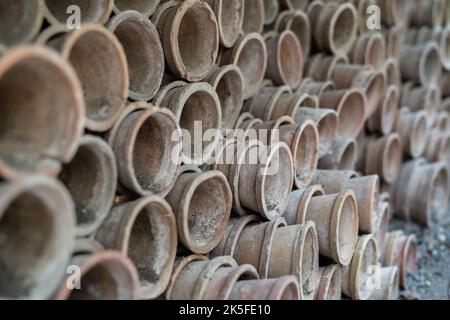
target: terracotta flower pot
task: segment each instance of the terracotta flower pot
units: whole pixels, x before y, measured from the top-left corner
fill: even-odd
[[[315,296],[315,300],[341,300],[341,270],[339,265],[331,265],[329,266],[320,268],[318,274],[318,279]]]

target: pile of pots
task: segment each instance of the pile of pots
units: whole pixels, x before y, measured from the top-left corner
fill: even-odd
[[[265,300],[398,299],[399,291],[408,287],[407,275],[416,271],[416,238],[399,230],[389,231],[389,222],[393,215],[427,226],[440,222],[446,213],[449,195],[450,133],[450,2],[441,0],[404,1],[400,0],[308,1],[277,0],[93,1],[16,0],[0,2],[0,266],[0,299],[202,299]],[[81,25],[70,29],[78,11]],[[200,149],[190,138],[201,135]]]

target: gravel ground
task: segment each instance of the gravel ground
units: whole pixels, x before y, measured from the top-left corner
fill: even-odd
[[[409,234],[413,233],[417,236],[418,244],[418,260],[419,268],[416,274],[408,276],[408,282],[409,290],[401,292],[401,299],[406,299],[410,300],[414,299],[435,300],[450,299],[450,217],[447,217],[446,221],[440,225],[426,229],[412,223],[395,220],[391,222],[390,230],[403,229],[405,233]]]

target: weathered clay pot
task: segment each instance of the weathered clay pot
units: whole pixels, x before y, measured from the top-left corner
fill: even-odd
[[[287,10],[280,13],[275,24],[275,29],[279,32],[286,30],[291,30],[296,36],[301,46],[304,59],[308,56],[310,52],[311,42],[311,29],[309,19],[305,12],[300,10],[296,11],[289,11]]]
[[[329,194],[340,192],[350,189],[354,191],[356,200],[357,202],[359,219],[359,230],[368,233],[373,233],[375,229],[375,216],[378,206],[380,183],[379,179],[377,175],[373,175],[361,177],[357,177],[353,171],[318,170],[312,182],[312,183],[322,185],[326,193]]]
[[[341,281],[343,294],[355,300],[369,300],[376,284],[377,258],[377,248],[375,240],[371,234],[359,237],[356,245],[355,252],[350,264],[341,268],[342,274]]]
[[[421,45],[413,46],[402,44],[401,49],[400,65],[402,77],[404,81],[410,81],[417,85],[422,85],[427,86],[436,82],[441,72],[441,62],[438,48],[436,43],[432,42]]]
[[[409,83],[402,86],[402,95],[401,104],[404,106],[408,106],[411,111],[416,111],[423,110],[426,112],[428,119],[434,118],[441,101],[441,95],[440,91],[437,86],[431,85],[424,87],[412,87],[412,83]]]
[[[366,96],[366,118],[369,118],[375,111],[383,97],[383,94],[385,86],[385,82],[384,73],[381,71],[376,71],[366,66],[347,64],[337,64],[331,71],[331,77],[329,80],[333,81],[337,89],[345,89],[354,87],[363,91]]]
[[[167,287],[175,258],[177,243],[176,224],[173,212],[169,205],[163,198],[156,196],[149,196],[135,201],[123,204],[113,208],[106,220],[97,232],[96,239],[103,244],[105,248],[118,250],[129,257],[137,267],[140,282],[137,299],[153,299],[160,295]]]
[[[242,281],[237,282],[232,291],[230,296],[230,300],[299,300],[299,286],[294,276],[284,276],[276,279],[250,280]]]
[[[222,112],[222,128],[233,128],[240,114],[243,105],[244,87],[244,82],[242,74],[239,68],[234,65],[227,65],[217,69],[207,77],[206,81],[215,89],[220,101]]]
[[[402,27],[395,26],[388,29],[382,29],[381,31],[385,39],[386,45],[386,57],[389,58],[393,58],[397,60],[401,59],[400,58],[401,46],[403,39],[402,34],[403,36],[403,32],[401,28]],[[390,2],[395,2],[391,0]]]
[[[69,267],[78,267],[80,272],[78,281],[72,281],[67,277],[63,283],[55,298],[58,300],[130,300],[135,299],[138,286],[138,277],[136,269],[131,260],[119,252],[107,250],[92,254],[87,254],[75,255],[71,261]],[[80,289],[76,289],[76,284],[80,285]]]
[[[325,92],[320,100],[320,107],[325,108],[332,109],[336,111],[338,115],[338,128],[337,130],[340,135],[356,138],[362,129],[363,127],[366,116],[366,96],[361,90],[357,89],[343,90],[334,90]]]
[[[438,44],[440,56],[443,67],[448,71],[450,67],[450,52],[449,48],[450,40],[450,26],[443,28],[441,26],[434,28],[423,26],[420,29],[418,28],[408,30],[405,36],[406,37],[405,42],[412,45],[424,44],[430,41],[434,41]]]
[[[208,0],[208,2],[215,14],[217,19],[220,40],[220,44],[225,47],[230,48],[235,44],[239,37],[242,33],[242,25],[243,27],[245,1],[241,0]],[[277,1],[272,1],[270,2],[274,3]],[[277,13],[275,11],[275,16]]]
[[[319,159],[318,166],[319,169],[348,170],[353,170],[355,166],[357,158],[357,147],[355,139],[348,137],[337,136],[328,152],[328,153],[323,156]]]
[[[122,11],[133,10],[140,12],[144,16],[148,18],[154,13],[157,7],[161,1],[159,0],[114,0],[114,5],[113,9],[114,13],[118,14],[122,12]]]
[[[265,40],[266,44],[268,57],[266,77],[272,80],[277,86],[286,85],[293,89],[298,88],[302,79],[303,71],[303,57],[300,43],[294,33],[289,30],[283,30],[280,34],[274,33],[267,36]]]
[[[43,21],[43,1],[41,0],[36,1],[22,0],[9,2],[3,1],[0,5],[0,45],[12,46],[32,40],[38,33]]]
[[[85,107],[81,85],[75,72],[68,62],[52,51],[39,46],[26,46],[10,50],[0,58],[0,99],[2,106],[0,113],[2,132],[0,140],[0,175],[5,178],[12,179],[19,178],[31,173],[35,173],[55,175],[60,171],[60,162],[68,163],[75,153],[85,125]]]
[[[218,95],[212,86],[204,82],[197,83],[186,83],[168,90],[161,102],[161,106],[168,107],[174,114],[178,124],[182,130],[183,142],[183,148],[182,155],[184,163],[192,163],[198,165],[205,163],[208,159],[210,154],[217,144],[219,140],[213,139],[203,141],[205,133],[209,130],[216,130],[215,134],[220,134],[219,130],[222,126],[222,109]]]
[[[384,94],[384,98],[380,102],[378,106],[372,116],[368,119],[367,126],[369,130],[376,133],[380,133],[384,135],[390,134],[393,130],[395,125],[397,112],[398,112],[399,100],[399,95],[397,87],[392,84],[385,89]]]
[[[16,182],[6,183],[0,183],[0,232],[2,236],[0,247],[0,262],[2,269],[0,279],[0,298],[5,299],[48,299],[57,290],[66,270],[75,242],[75,209],[69,194],[63,185],[52,179],[41,176],[31,176]]]
[[[291,192],[289,199],[288,206],[284,214],[284,218],[285,218],[288,225],[293,225],[302,224],[306,222],[306,213],[312,198],[325,195],[325,193],[321,185],[313,185],[305,189],[295,190]]]
[[[439,132],[445,134],[450,132],[450,117],[447,111],[441,111],[436,114],[436,116],[432,125],[432,128],[437,130]]]
[[[117,37],[124,48],[128,63],[129,71],[129,95],[131,99],[147,101],[153,98],[161,85],[165,67],[164,62],[164,54],[162,45],[156,29],[150,20],[141,14],[135,11],[125,11],[113,17],[108,23],[108,27]]]
[[[243,24],[242,26],[244,34],[253,33],[253,32],[257,33],[261,33],[263,31],[265,19],[265,11],[264,0],[255,0],[251,1],[244,1],[244,13]]]
[[[371,31],[368,26],[368,20],[372,13],[373,15],[373,10],[371,6],[376,5],[377,5],[377,0],[354,0],[353,2],[356,8],[359,19],[358,20],[358,27],[360,34],[363,34],[369,32],[367,31]]]
[[[407,274],[416,272],[417,268],[417,260],[416,256],[417,248],[417,244],[415,235],[404,235],[402,231],[394,231],[387,233],[386,240],[382,258],[382,262],[384,266],[397,266],[399,270],[400,286],[403,288],[407,289],[407,283],[406,278]]]
[[[67,187],[74,201],[76,209],[77,231],[77,236],[82,237],[92,235],[102,223],[108,214],[111,208],[116,190],[117,180],[117,168],[114,154],[109,145],[101,139],[94,136],[86,135],[81,139],[79,148],[73,160],[68,164],[64,166],[59,176],[59,178]]]
[[[288,146],[285,143],[281,142],[267,146],[262,145],[262,143],[251,143],[247,145],[235,144],[234,149],[235,161],[231,164],[217,165],[216,169],[222,171],[227,177],[233,193],[233,210],[238,214],[243,215],[248,213],[244,208],[258,213],[265,218],[269,220],[274,220],[281,216],[284,212],[287,206],[289,194],[292,189],[294,177],[293,160],[292,154]]]
[[[312,197],[306,211],[305,219],[315,222],[319,243],[319,250],[321,255],[331,258],[336,262],[344,266],[349,264],[353,255],[358,233],[358,210],[356,201],[353,190],[343,192],[329,195]]]
[[[338,118],[336,111],[329,109],[318,109],[301,107],[297,111],[294,119],[296,123],[302,123],[308,120],[311,120],[315,122],[318,130],[319,136],[319,157],[321,157],[328,153],[337,134]]]
[[[255,136],[259,141],[265,145],[269,145],[280,141],[280,134],[279,130],[282,126],[291,125],[295,125],[294,121],[291,117],[287,116],[283,116],[278,119],[259,123],[255,124],[252,128],[254,129]],[[289,146],[289,143],[285,143]]]
[[[167,197],[168,202],[170,203],[174,211],[177,221],[178,233],[180,240],[186,248],[197,254],[202,254],[207,253],[216,247],[223,235],[230,216],[232,204],[232,193],[226,177],[220,171],[210,171],[206,172],[189,172],[181,173],[174,187]]]
[[[241,69],[244,81],[244,99],[250,98],[256,94],[264,78],[267,66],[267,51],[265,42],[261,35],[257,33],[250,33],[239,38],[233,48],[223,50],[220,60],[220,65],[234,64]]]
[[[423,153],[425,149],[426,145],[427,127],[427,120],[425,111],[412,112],[407,108],[401,108],[398,114],[396,122],[396,131],[400,134],[405,152],[409,155],[414,158],[420,157]]]
[[[403,151],[400,135],[394,133],[382,138],[376,139],[369,139],[366,145],[364,173],[369,174],[378,174],[383,181],[389,184],[393,184],[396,180],[401,168]]]
[[[111,128],[125,106],[129,83],[127,62],[124,49],[116,37],[104,27],[91,24],[69,33],[62,31],[61,27],[56,26],[46,30],[47,44],[61,52],[59,53],[72,64],[81,82],[86,105],[86,127],[91,131],[106,131]]]
[[[104,24],[109,18],[113,8],[114,0],[96,0],[94,1],[90,0],[43,0],[44,6],[44,15],[48,22],[53,25],[65,24],[69,16],[67,10],[70,6],[75,5],[79,7],[81,15],[81,23],[91,23]]]
[[[178,299],[173,295],[189,295],[194,298],[196,295],[204,293],[204,286],[202,286],[202,292],[198,292],[201,290],[195,290],[197,283],[196,278],[205,266],[207,266],[209,262],[208,257],[201,255],[189,255],[185,257],[176,257],[175,260],[172,274],[168,285],[165,291],[161,297],[167,300],[174,299],[174,300]],[[236,262],[232,258],[230,259],[220,257],[217,261],[220,267],[229,265],[230,266],[236,266]],[[179,281],[178,276],[183,277],[183,273],[187,275],[185,278],[186,281]],[[174,290],[176,283],[182,287]],[[221,266],[219,262],[224,262]]]
[[[313,38],[317,47],[322,51],[327,51],[337,55],[346,55],[352,47],[355,41],[358,27],[357,22],[357,13],[353,3],[347,3],[327,2],[324,6],[310,11],[309,16],[312,26],[312,30]]]
[[[419,27],[424,25],[431,26],[441,26],[445,19],[445,2],[441,0],[431,1],[424,0],[420,0],[415,3],[416,8],[413,10],[411,10],[410,21],[411,26],[417,26]]]
[[[282,125],[278,130],[279,140],[287,144],[291,150],[294,162],[294,168],[295,172],[294,177],[294,183],[297,188],[301,189],[309,185],[313,177],[317,167],[319,156],[318,152],[319,142],[319,135],[316,124],[311,120],[309,120],[299,124]]]
[[[119,176],[119,181],[123,186],[136,193],[143,196],[155,194],[166,196],[174,184],[179,163],[179,142],[178,135],[173,135],[179,131],[174,115],[168,109],[159,109],[149,105],[136,103],[129,106],[125,109],[109,136],[109,142],[116,156]]]
[[[275,235],[278,228],[286,225],[285,221],[282,217],[270,222],[255,223],[253,218],[244,218],[230,221],[230,225],[227,230],[224,237],[216,250],[211,253],[211,256],[216,257],[221,251],[223,255],[232,255],[239,264],[251,264],[257,269],[261,278],[270,278],[271,266],[271,258],[273,254],[279,254],[273,251],[274,249]],[[290,266],[296,263],[292,260]]]
[[[337,264],[324,267],[320,268],[318,274],[317,280],[317,285],[315,295],[315,300],[341,300],[341,271],[339,265],[335,265]]]
[[[249,214],[244,216],[240,218],[231,218],[227,227],[224,235],[219,243],[216,248],[214,248],[210,254],[210,257],[229,256],[234,256],[237,251],[237,247],[239,239],[243,229],[252,224],[260,223],[260,219],[258,216]],[[284,224],[286,221],[281,218],[276,222],[272,223]]]
[[[206,1],[194,0],[187,0],[170,5],[162,7],[153,18],[154,23],[157,27],[162,43],[167,64],[172,73],[178,77],[191,82],[199,81],[205,78],[211,70],[215,63],[218,54],[219,44],[219,36],[218,23],[213,11]]]
[[[352,63],[364,65],[369,65],[377,69],[381,68],[384,64],[386,55],[385,50],[385,40],[381,33],[376,32],[374,33],[366,33],[361,35],[357,40],[353,49],[351,53],[352,59]]]
[[[395,266],[390,267],[379,267],[378,272],[378,278],[377,282],[378,286],[372,291],[371,300],[397,300],[399,295],[399,269]]]
[[[396,86],[397,90],[400,90],[401,86],[401,81],[400,68],[397,60],[393,58],[387,58],[384,65],[384,70],[386,82],[387,87],[388,86],[392,85]]]
[[[402,168],[395,189],[396,191],[394,195],[395,212],[401,217],[409,219],[419,223],[425,226],[429,226],[440,220],[443,214],[447,209],[447,201],[449,192],[448,171],[445,163],[434,163],[426,164],[423,160],[409,161]]]
[[[244,142],[247,137],[250,140],[257,139],[257,135],[255,135],[254,127],[264,122],[260,119],[256,118],[250,113],[244,111],[239,117],[234,127],[235,129],[233,136],[240,143]]]
[[[266,25],[270,25],[275,22],[279,13],[280,7],[279,1],[277,0],[264,0],[264,9],[265,15],[264,24]]]
[[[317,272],[319,267],[319,253],[317,233],[313,222],[309,221],[304,224],[277,228],[275,232],[272,244],[271,253],[269,260],[269,265],[268,278],[276,278],[287,275],[293,275],[298,279],[300,290],[300,300],[312,300],[314,296]]]
[[[311,78],[315,81],[328,81],[331,77],[331,73],[334,69],[337,64],[345,64],[349,63],[348,57],[341,55],[336,55],[328,56],[323,53],[319,53],[314,55],[307,60],[305,64],[305,75]]]
[[[428,136],[427,142],[425,150],[424,157],[430,162],[434,162],[441,161],[444,163],[450,163],[450,133],[446,132],[447,133],[442,133],[435,129],[429,131],[427,136]]]
[[[73,255],[79,255],[94,254],[105,250],[102,244],[101,244],[94,238],[89,238],[91,237],[87,238],[77,238],[75,242],[75,247],[73,251]]]

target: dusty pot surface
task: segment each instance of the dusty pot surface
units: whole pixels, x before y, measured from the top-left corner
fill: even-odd
[[[0,114],[3,129],[0,135],[0,175],[6,178],[19,178],[27,174],[36,173],[55,175],[60,171],[60,161],[65,163],[70,161],[75,153],[85,125],[85,107],[81,85],[73,68],[60,56],[48,49],[38,46],[28,46],[17,48],[9,51],[0,58],[0,99],[2,103]]]
[[[197,254],[204,254],[213,250],[218,244],[225,232],[228,221],[230,216],[232,204],[232,195],[230,187],[224,174],[219,171],[210,171],[206,172],[186,172],[181,174],[178,178],[174,187],[166,198],[173,208],[177,219],[178,234],[182,243],[191,251]]]
[[[20,1],[13,1],[9,2],[3,1],[0,5],[0,45],[11,46],[30,41],[36,36],[43,22],[43,12],[44,10],[43,1],[39,0],[40,1],[18,0]]]
[[[314,300],[341,300],[341,270],[339,265],[331,265],[329,266],[320,268],[318,272],[317,279],[317,285]]]
[[[81,139],[79,148],[73,160],[68,164],[64,166],[58,178],[67,186],[76,206],[77,224],[77,236],[85,236],[92,235],[102,223],[108,214],[112,206],[114,196],[116,191],[117,179],[117,168],[114,154],[109,145],[101,139],[90,135],[86,135]]]
[[[0,298],[5,299],[48,299],[58,288],[63,278],[73,250],[75,241],[75,209],[69,194],[62,184],[53,179],[41,176],[32,176],[16,182],[0,184],[0,232],[3,236],[3,240],[0,245],[0,262],[2,269],[0,280]]]
[[[347,296],[355,300],[366,300],[370,299],[376,283],[377,253],[377,249],[375,240],[371,234],[359,237],[355,250],[355,252],[350,265],[342,268],[342,292]]]
[[[70,262],[70,266],[76,266],[80,268],[80,279],[78,283],[69,283],[70,279],[66,278],[61,289],[58,292],[55,298],[59,300],[131,300],[135,299],[138,286],[138,277],[136,268],[130,260],[119,252],[111,250],[107,250],[92,254],[87,254],[75,255]],[[80,284],[80,289],[76,289],[76,284]],[[73,289],[67,285],[69,284],[74,285]]]
[[[158,13],[159,17],[155,23],[158,29],[161,39],[167,64],[173,74],[187,81],[199,81],[205,78],[215,63],[218,54],[219,44],[219,36],[218,23],[213,10],[206,1],[194,0],[186,0],[188,1],[177,2],[172,6],[167,7]]]
[[[263,31],[265,19],[265,11],[264,0],[255,0],[251,1],[244,1],[244,5],[243,30],[244,34],[252,33],[253,32],[260,33]]]
[[[124,11],[113,17],[107,24],[109,30],[114,33],[122,45],[125,52],[129,70],[129,97],[134,100],[138,100],[149,101],[156,93],[161,85],[165,69],[163,48],[157,30],[150,20],[138,12],[134,11]]]
[[[158,297],[166,288],[169,282],[175,257],[177,245],[177,238],[175,218],[170,206],[163,198],[156,196],[150,196],[120,205],[114,208],[96,234],[96,239],[103,244],[105,248],[118,250],[129,257],[137,267],[140,281],[137,299],[152,299]]]
[[[230,300],[299,300],[299,286],[294,276],[284,276],[276,279],[253,280],[239,281],[235,285],[230,296]]]
[[[44,14],[47,21],[54,25],[60,25],[66,23],[68,16],[67,9],[73,5],[79,7],[81,15],[81,23],[89,23],[104,24],[109,18],[113,8],[114,0],[94,0],[96,1],[88,0],[42,0],[44,4]]]
[[[309,221],[302,225],[298,225],[282,227],[276,229],[273,241],[269,265],[269,269],[268,278],[275,278],[286,275],[294,275],[298,279],[300,290],[300,300],[312,300],[314,296],[317,272],[319,267],[319,252],[317,234],[314,223]]]

